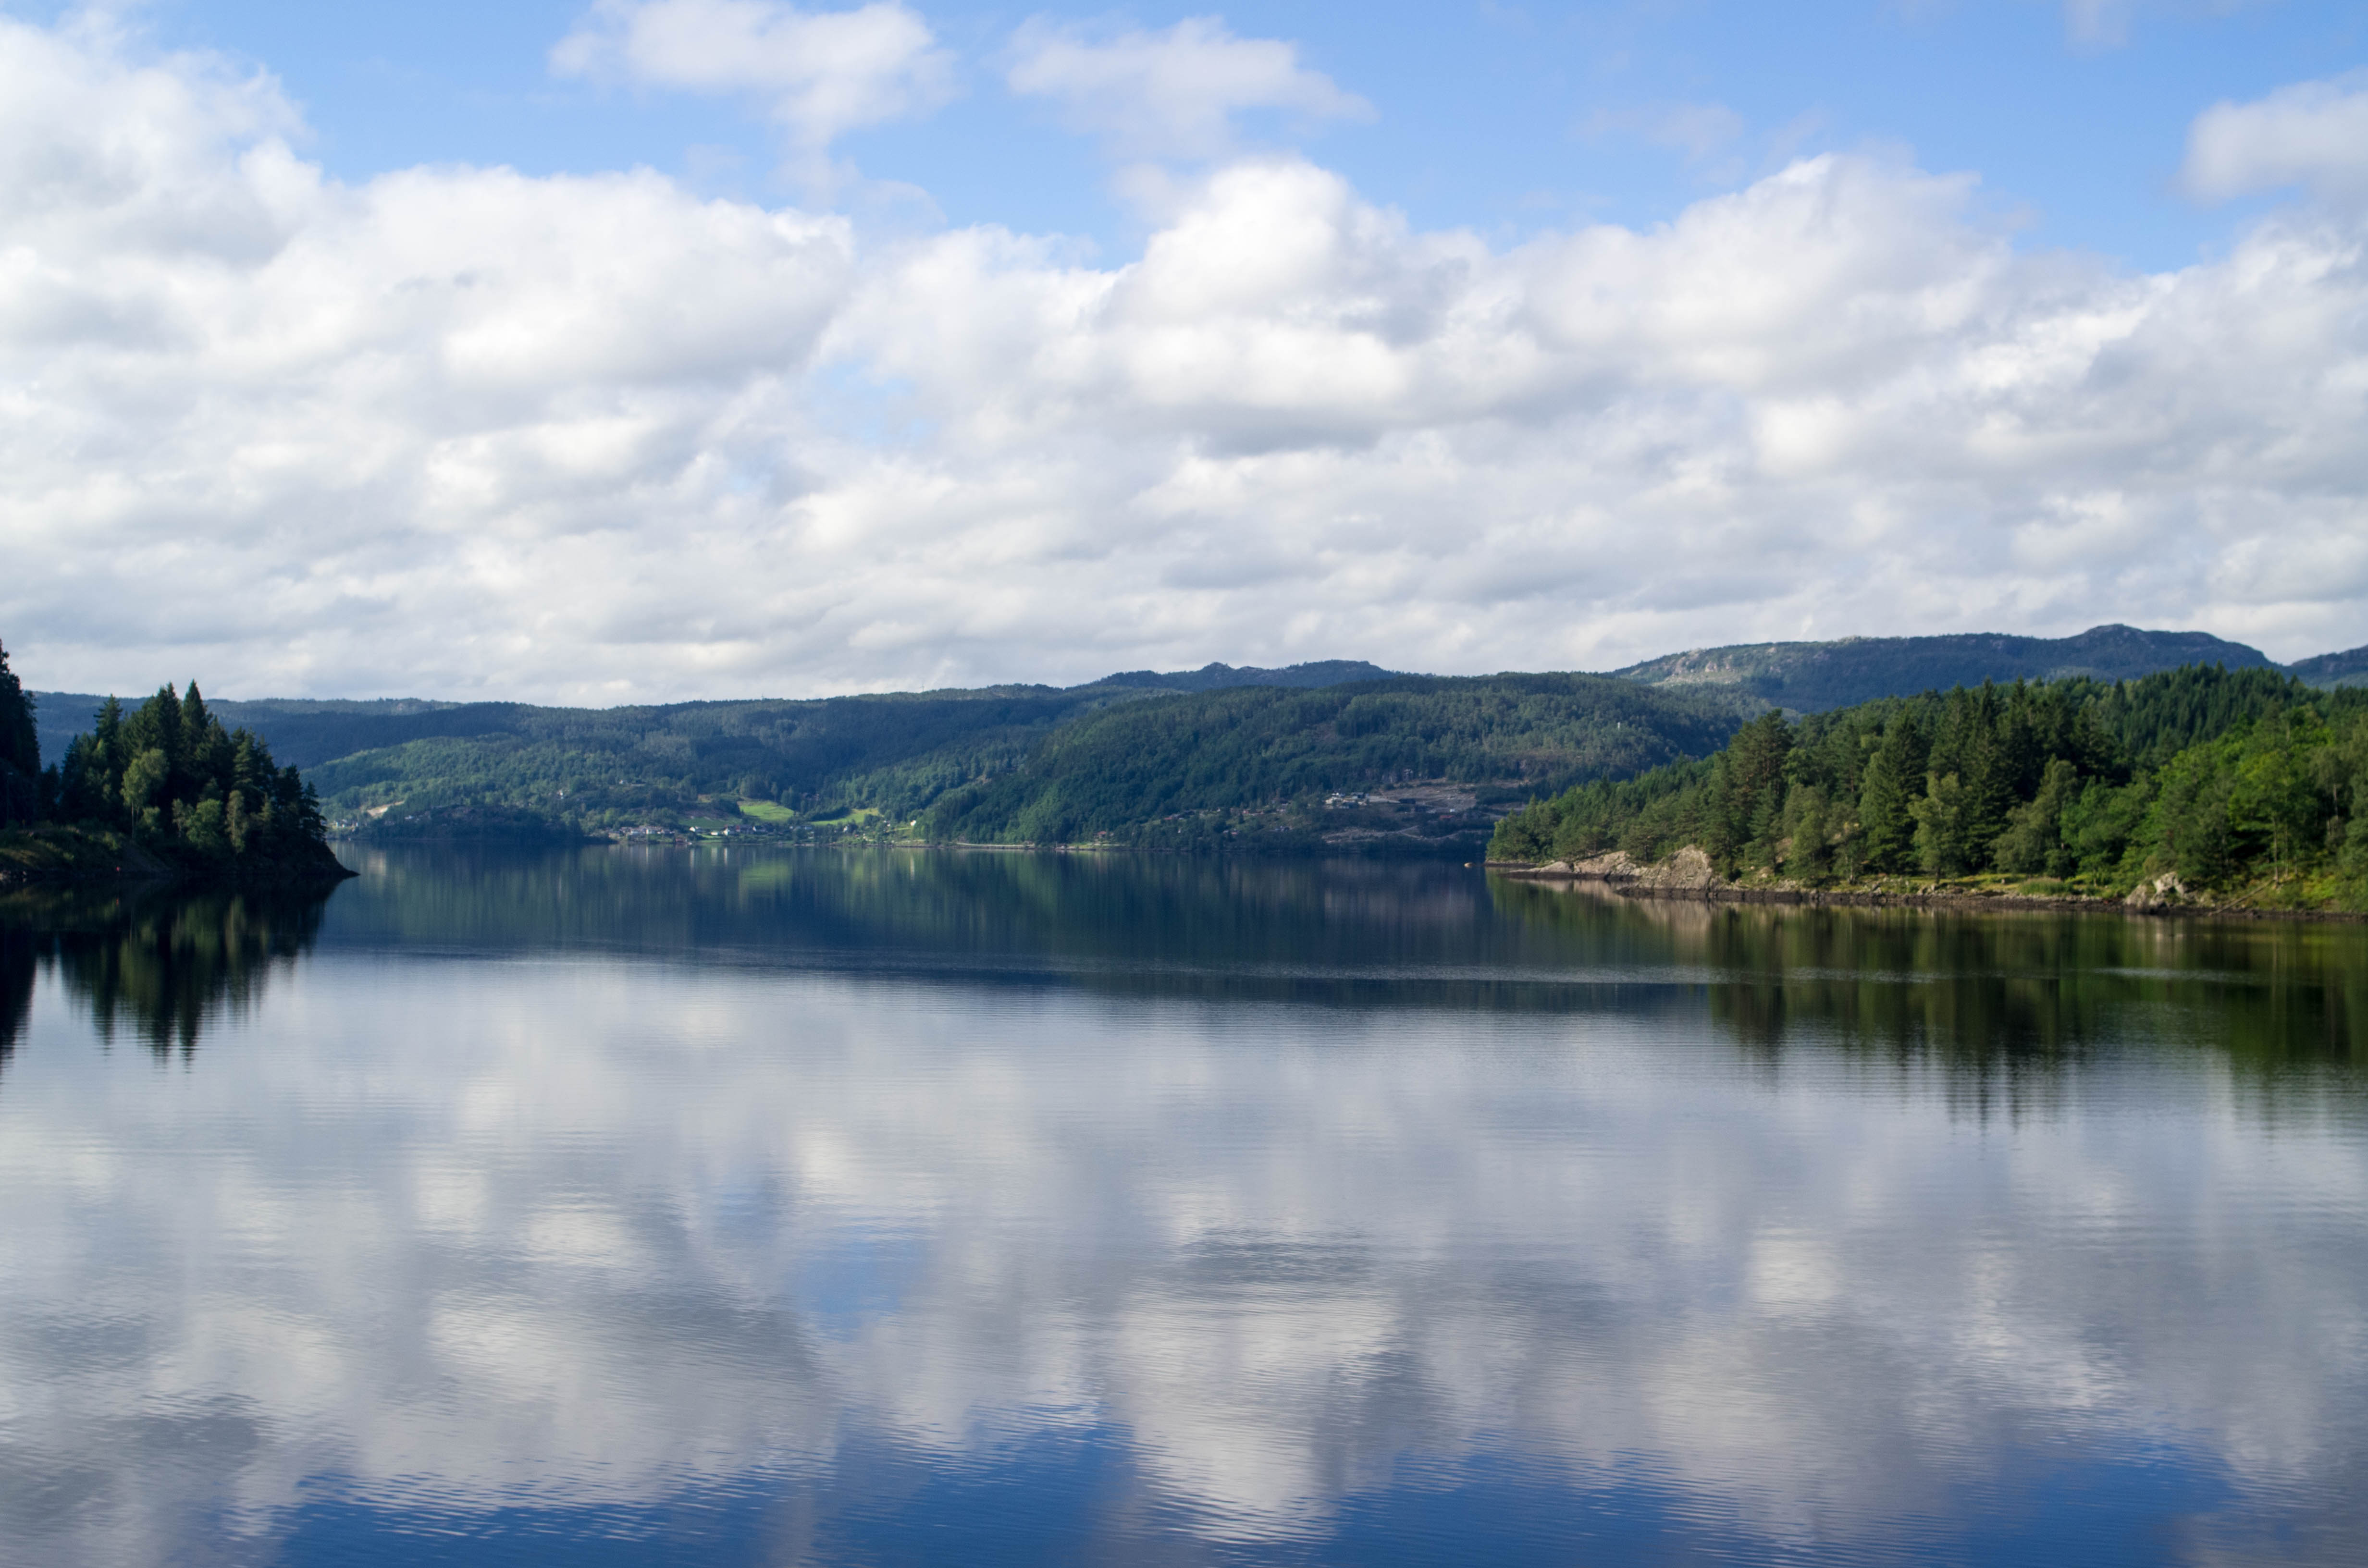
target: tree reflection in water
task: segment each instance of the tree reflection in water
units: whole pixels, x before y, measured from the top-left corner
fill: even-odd
[[[1896,1062],[1941,1064],[1984,1109],[2001,1095],[2009,1110],[2053,1092],[2061,1067],[2138,1040],[2220,1050],[2265,1085],[2288,1070],[2368,1067],[2368,931],[2357,924],[2157,917],[2106,912],[1958,911],[1730,903],[1626,897],[1599,883],[1545,884],[1491,879],[1499,913],[1590,939],[1634,950],[1657,941],[1664,963],[1703,973],[1712,1020],[1736,1044],[1774,1062],[1787,1046],[1836,1047]]]
[[[4,1071],[12,1058],[29,1013],[37,962],[35,941],[31,934],[0,923],[0,1071]]]
[[[105,892],[34,890],[0,899],[0,1064],[12,1056],[29,1013],[37,971],[47,969],[88,1009],[101,1041],[111,1046],[120,1035],[138,1040],[160,1059],[192,1057],[202,1030],[226,1012],[244,1011],[255,1003],[274,970],[291,965],[317,938],[328,893],[322,890],[262,889],[189,891],[137,889]]]

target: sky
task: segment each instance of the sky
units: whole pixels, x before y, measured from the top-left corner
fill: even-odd
[[[345,7],[164,0],[142,6],[0,5],[0,642],[30,687],[132,692],[197,677],[216,696],[422,696],[598,703],[1089,679],[1116,669],[1349,658],[1440,673],[1609,667],[1685,648],[1759,640],[1983,631],[2062,635],[2104,621],[2215,631],[2287,660],[2368,642],[2368,8],[2284,0],[1838,0],[1776,7],[1699,0],[1109,11],[681,0]]]

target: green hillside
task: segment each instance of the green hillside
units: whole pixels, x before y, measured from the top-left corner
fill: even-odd
[[[1821,711],[1882,698],[1995,681],[2053,680],[2081,676],[2108,681],[2129,679],[2192,664],[2221,664],[2230,668],[2270,667],[2272,662],[2257,650],[2199,632],[2166,632],[2108,624],[2063,640],[1985,634],[1743,644],[1671,654],[1612,672],[1621,677],[1656,687],[1720,687],[1795,712]]]
[[[1389,675],[1368,663],[1334,661],[1273,669],[1212,665],[1190,672],[1128,672],[1070,689],[1029,686],[816,699],[692,703],[601,710],[542,708],[524,704],[279,700],[212,703],[213,711],[255,732],[305,768],[333,815],[364,824],[373,836],[522,837],[554,828],[595,832],[706,818],[779,824],[909,819],[952,787],[1012,771],[1053,728],[1099,709],[1214,688],[1294,690]],[[43,745],[74,739],[71,719],[105,699],[50,692],[41,698]]]
[[[1140,693],[1071,695],[1041,687],[798,702],[713,703],[600,710],[519,710],[498,731],[419,739],[343,756],[313,773],[333,810],[348,812],[398,801],[416,811],[469,801],[528,808],[595,830],[673,816],[706,797],[770,802],[809,818],[853,807],[874,807],[908,815],[955,784],[1014,767],[1053,726],[1099,704],[1144,699]]]
[[[1327,793],[1370,793],[1417,779],[1470,786],[1465,803],[1444,800],[1432,816],[1586,779],[1622,776],[1719,746],[1744,715],[1725,693],[1660,693],[1607,677],[1580,675],[1508,675],[1483,677],[1417,676],[1312,691],[1238,689],[1146,700],[1087,715],[1055,732],[1014,771],[953,790],[928,810],[922,825],[928,837],[978,842],[1073,842],[1104,835],[1128,842],[1172,842],[1241,831],[1233,812],[1280,812],[1258,828],[1311,834],[1375,825],[1360,815],[1378,802],[1338,801],[1326,810]]]
[[[727,701],[585,710],[501,702],[463,703],[411,699],[214,700],[211,708],[233,727],[245,727],[268,740],[277,754],[301,768],[421,741],[511,736],[529,742],[573,736],[593,752],[614,752],[624,735],[672,733],[698,747],[728,736],[722,747],[767,752],[767,761],[812,788],[820,778],[937,746],[966,728],[995,729],[1013,722],[1012,701],[1036,705],[1015,722],[1027,724],[1113,698],[1159,690],[1197,691],[1244,686],[1309,687],[1387,678],[1395,673],[1360,661],[1326,661],[1277,668],[1211,665],[1187,672],[1127,671],[1071,689],[1026,685],[824,699]],[[105,697],[82,693],[39,692],[40,748],[44,766],[59,764],[74,734],[87,733]],[[659,741],[660,753],[678,749],[672,742]]]
[[[2203,635],[2101,627],[2075,638],[1935,637],[1738,646],[1669,656],[1615,676],[1399,676],[1363,662],[1120,673],[1076,688],[1022,686],[820,699],[700,702],[598,710],[404,699],[215,701],[209,709],[315,783],[329,816],[374,836],[518,837],[697,825],[744,832],[919,832],[975,842],[1194,842],[1257,834],[1325,841],[1470,837],[1507,806],[1585,781],[1617,779],[1716,748],[1736,723],[1768,706],[1809,713],[2023,674],[2111,682],[2183,662],[2275,673],[2256,651]],[[102,699],[38,693],[39,748],[45,762],[60,757]],[[2350,678],[2345,653],[2296,666],[2321,684]],[[1331,793],[1382,797],[1323,803]]]
[[[1637,862],[1657,862],[1686,845],[1702,848],[1721,875],[1831,888],[1896,874],[1932,880],[2025,880],[2043,891],[2120,896],[2146,880],[2175,875],[2190,894],[2274,905],[2368,904],[2368,829],[2352,832],[2368,801],[2368,690],[2317,691],[2283,671],[2194,666],[2114,684],[2081,679],[1887,699],[1788,722],[1780,711],[1762,713],[1717,755],[1623,780],[1590,783],[1533,803],[1497,824],[1491,857],[1533,862],[1623,852]]]

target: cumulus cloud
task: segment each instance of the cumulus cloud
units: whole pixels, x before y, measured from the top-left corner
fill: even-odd
[[[1369,118],[1372,106],[1298,62],[1295,47],[1287,41],[1237,38],[1217,17],[1188,18],[1161,32],[1136,30],[1101,39],[1079,28],[1031,22],[1018,34],[1007,80],[1015,94],[1055,100],[1071,125],[1103,138],[1122,157],[1209,159],[1231,148],[1235,116],[1252,109],[1279,109],[1308,120]]]
[[[2225,101],[2203,112],[2192,126],[2181,178],[2187,189],[2201,199],[2219,200],[2288,186],[2305,186],[2326,199],[2356,200],[2368,196],[2368,74],[2356,74],[2334,80],[2293,85],[2247,105]]]
[[[744,94],[762,99],[801,148],[820,149],[847,131],[933,108],[951,92],[951,61],[920,17],[895,0],[880,0],[850,11],[809,12],[772,0],[598,0],[580,24],[552,51],[551,64],[557,74],[713,94]]]
[[[598,700],[1094,676],[1113,668],[1359,655],[1409,668],[1604,667],[1682,646],[1784,636],[1963,630],[2074,631],[2101,619],[2203,627],[2291,657],[2360,642],[2368,594],[2368,290],[2357,209],[2322,205],[2272,214],[2209,263],[2152,275],[2013,246],[1975,214],[1973,180],[1861,155],[1809,157],[1645,230],[1602,224],[1509,245],[1413,224],[1302,157],[1233,157],[1189,177],[1134,258],[1087,266],[1068,243],[986,225],[882,241],[834,216],[700,199],[651,171],[567,178],[440,166],[342,184],[290,151],[294,117],[268,83],[92,37],[3,22],[0,53],[0,634],[38,686],[88,690],[195,673],[224,694],[393,692]]]

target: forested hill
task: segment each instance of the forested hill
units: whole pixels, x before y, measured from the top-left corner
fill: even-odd
[[[1417,779],[1471,786],[1473,800],[1554,790],[1583,779],[1622,777],[1682,756],[1704,755],[1724,743],[1744,715],[1723,693],[1658,692],[1603,676],[1565,674],[1455,677],[1417,676],[1308,691],[1240,687],[1103,709],[1054,731],[1016,770],[956,788],[933,805],[923,824],[927,837],[973,842],[1068,842],[1103,837],[1142,842],[1189,841],[1224,830],[1230,813],[1254,808],[1281,809],[1294,830],[1318,832],[1323,797]]]
[[[1242,687],[1274,687],[1313,688],[1393,678],[1404,673],[1387,670],[1362,661],[1334,660],[1307,663],[1281,668],[1236,667],[1212,662],[1198,670],[1180,672],[1132,671],[1113,675],[1085,687],[1068,689],[1083,692],[1107,688],[1155,689],[1194,692]]]
[[[1155,690],[1197,691],[1250,686],[1312,687],[1390,677],[1395,673],[1360,661],[1326,661],[1274,668],[1212,664],[1191,672],[1125,671],[1069,689],[1029,685],[818,699],[723,701],[598,710],[543,708],[507,702],[464,703],[417,699],[301,699],[214,700],[211,707],[228,722],[262,735],[291,765],[305,768],[355,755],[423,740],[634,730],[679,731],[694,739],[739,729],[763,730],[768,718],[791,717],[792,727],[806,728],[809,745],[828,734],[826,771],[885,748],[878,762],[944,743],[951,728],[997,728],[1014,717],[1013,701],[1028,708],[1019,722],[1029,724],[1114,697]],[[81,693],[37,692],[42,761],[54,767],[75,734],[87,733],[105,697]],[[852,715],[873,705],[887,705],[862,723]]]
[[[347,817],[400,802],[411,812],[461,805],[500,808],[514,825],[535,822],[598,831],[710,811],[734,817],[746,801],[767,819],[830,817],[855,810],[905,820],[953,786],[1014,769],[1053,728],[1110,705],[1158,701],[1209,689],[1304,689],[1389,675],[1376,666],[1349,660],[1270,669],[1213,665],[1190,672],[1126,672],[1070,689],[1032,685],[816,699],[705,702],[599,710],[417,701],[217,701],[211,706],[229,722],[250,728],[316,781],[333,812]],[[42,746],[61,752],[104,699],[47,692],[40,696]]]
[[[1150,832],[1149,824],[1194,813],[1302,809],[1321,794],[1430,781],[1483,808],[1705,754],[1766,705],[1816,712],[1867,684],[1895,695],[1947,686],[1969,661],[1985,676],[2066,664],[2113,676],[2180,655],[2238,667],[2263,664],[2257,652],[2204,636],[2104,628],[2062,641],[1998,637],[1894,639],[1713,650],[1603,676],[1409,676],[1359,662],[1119,674],[1068,689],[1032,685],[825,699],[700,702],[601,710],[412,700],[210,702],[227,725],[248,730],[315,784],[332,818],[381,830],[434,828],[447,808],[471,808],[481,824],[601,833],[705,820],[877,831],[888,821],[969,840],[1028,841]],[[44,761],[54,761],[101,699],[43,692],[38,709]],[[1338,812],[1306,831],[1362,831]],[[2328,655],[2327,678],[2340,678],[2346,655]]]
[[[1615,782],[1590,783],[1531,805],[1498,824],[1489,853],[1503,860],[1577,860],[1617,851],[1645,864],[1697,846],[1723,876],[1836,888],[1889,875],[2009,882],[2027,892],[2122,897],[2143,882],[2176,878],[2184,894],[2256,906],[2368,908],[2368,688],[2315,689],[2276,669],[2193,666],[2112,685],[2085,679],[1894,698],[1789,721],[1778,710],[1762,713],[1717,755]]]
[[[2104,625],[2065,639],[1980,634],[1743,644],[1670,654],[1612,672],[1620,677],[1658,687],[1721,687],[1796,712],[1820,711],[1886,697],[1982,684],[2083,676],[2103,681],[2124,680],[2190,665],[2222,665],[2231,669],[2271,666],[2271,660],[2256,649],[2203,633],[2146,631],[2120,625]]]
[[[2285,667],[2288,672],[2313,687],[2328,688],[2368,685],[2368,645],[2342,652],[2327,653],[2300,661]]]
[[[525,710],[517,704],[471,704],[405,699],[368,700],[313,699],[210,700],[209,709],[233,728],[243,727],[265,738],[292,767],[306,767],[366,748],[433,734],[491,733],[502,725],[503,716]],[[33,694],[39,705],[40,754],[45,766],[59,765],[75,736],[91,733],[95,715],[108,699],[99,695],[45,691]]]
[[[1227,812],[1291,809],[1304,831],[1397,833],[1414,809],[1401,801],[1307,819],[1327,791],[1371,792],[1418,781],[1452,784],[1465,809],[1456,829],[1485,833],[1491,813],[1468,811],[1712,751],[1748,715],[1727,692],[1663,692],[1600,676],[1399,676],[1336,687],[1261,681],[1198,691],[1144,687],[1126,676],[1073,689],[1019,687],[968,691],[586,710],[509,705],[214,704],[216,711],[263,726],[283,753],[318,761],[307,769],[333,816],[355,822],[400,805],[374,832],[466,806],[474,821],[521,832],[537,823],[594,832],[720,818],[786,824],[928,820],[927,833],[977,841],[1049,841],[1133,831],[1178,813],[1215,813],[1203,826],[1217,834]],[[1225,676],[1317,676],[1300,671],[1227,671]]]

